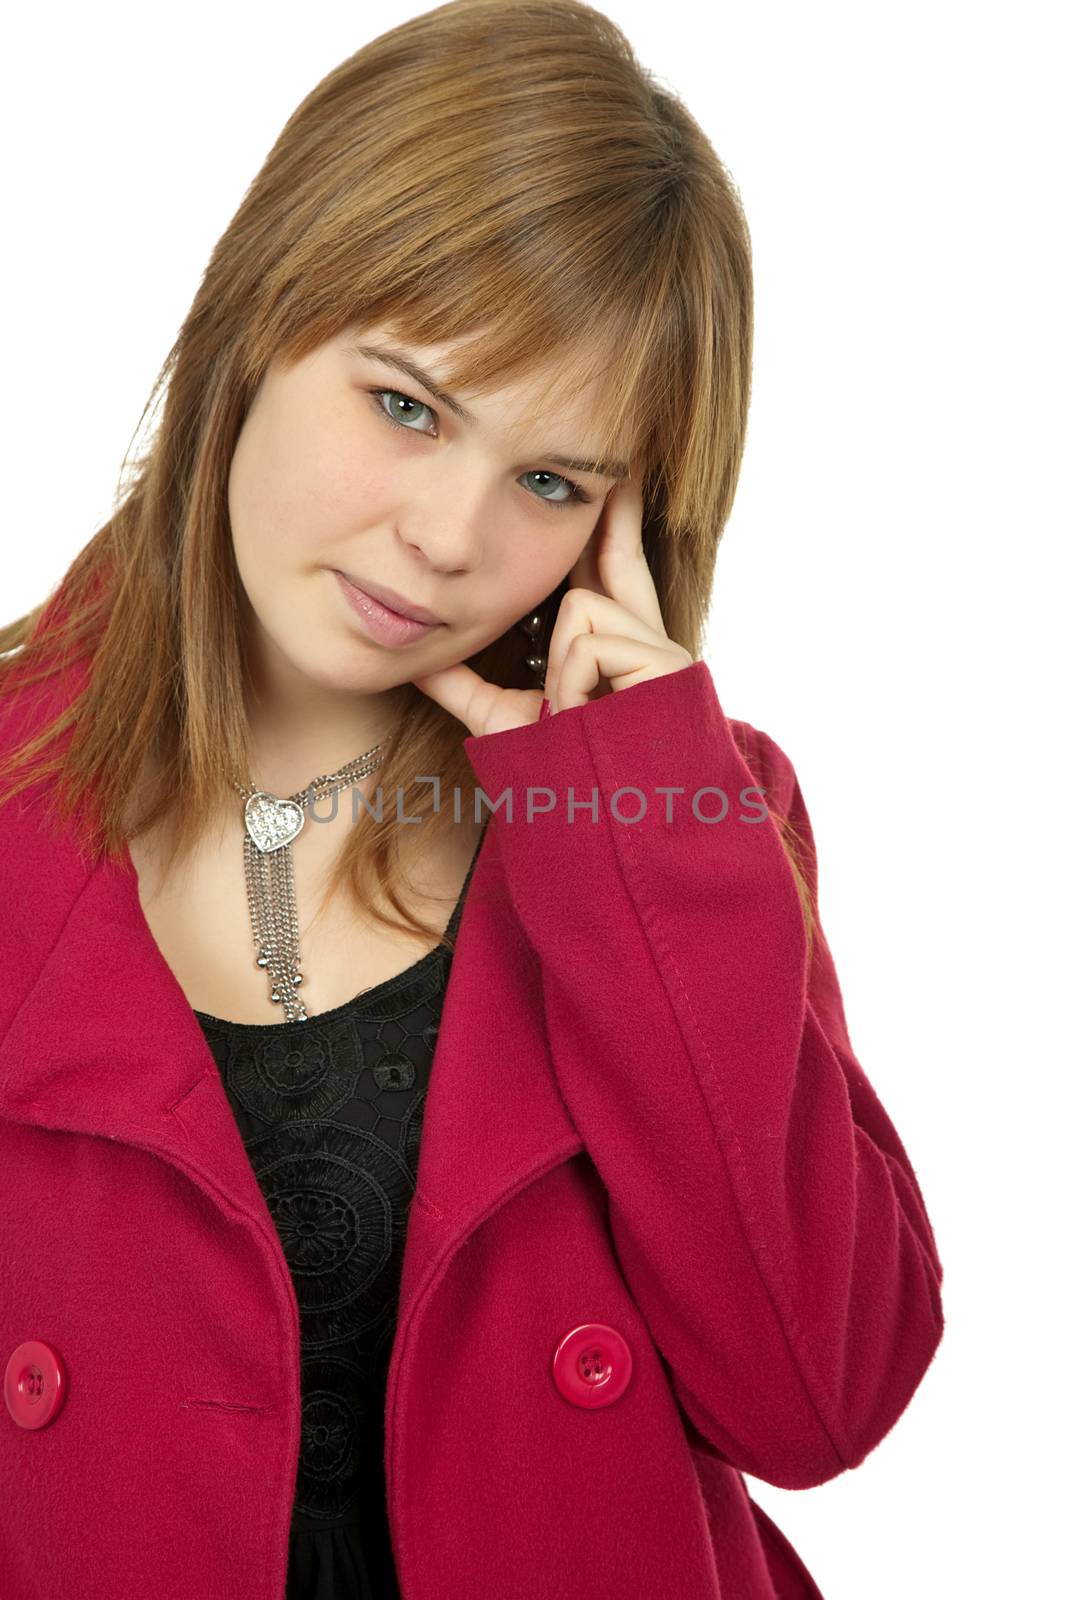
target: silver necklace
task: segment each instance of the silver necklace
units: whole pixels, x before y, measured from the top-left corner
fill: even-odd
[[[309,1012],[297,990],[304,980],[301,967],[299,925],[296,907],[291,844],[303,829],[306,811],[312,801],[330,797],[380,768],[385,759],[383,745],[379,743],[334,774],[323,774],[288,799],[230,780],[245,801],[244,867],[256,966],[269,972],[271,1001],[284,1005],[287,1021],[308,1021]]]

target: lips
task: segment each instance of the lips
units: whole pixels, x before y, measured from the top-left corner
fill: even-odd
[[[346,573],[342,573],[348,582],[368,595],[390,610],[403,617],[428,624],[438,624],[442,620],[433,612],[410,601],[405,597],[384,585],[373,583]]]
[[[444,625],[438,622],[430,623],[408,617],[386,605],[351,581],[336,568],[331,574],[336,578],[338,589],[345,601],[349,611],[357,620],[361,631],[377,643],[390,649],[416,643]]]

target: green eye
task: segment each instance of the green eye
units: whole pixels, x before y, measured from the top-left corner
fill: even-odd
[[[393,415],[388,406],[387,397],[393,397],[410,406],[418,407],[432,416],[431,408],[418,400],[394,390],[381,389],[372,391],[377,396],[382,397],[382,404],[380,408],[385,416],[391,421],[402,427],[407,424]],[[413,428],[406,431],[422,431]]]
[[[417,408],[434,418],[436,413],[426,404],[397,390],[382,388],[370,390],[376,412],[392,425],[400,430],[433,438],[437,435],[397,419],[389,408],[388,401],[391,397]],[[539,469],[521,475],[527,477],[551,478],[568,489],[568,498],[561,500],[551,500],[530,490],[531,496],[550,509],[563,509],[569,506],[590,503],[592,497],[571,480],[558,474]]]

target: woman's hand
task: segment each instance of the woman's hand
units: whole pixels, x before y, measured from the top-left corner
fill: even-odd
[[[580,706],[597,697],[693,665],[692,655],[666,635],[653,579],[642,549],[642,496],[636,483],[628,478],[612,488],[589,542],[568,575],[569,588],[562,600],[549,647],[544,694],[554,712]],[[537,722],[542,702],[542,691],[506,689],[487,682],[463,662],[411,681],[479,736]],[[602,678],[608,686],[597,692]]]

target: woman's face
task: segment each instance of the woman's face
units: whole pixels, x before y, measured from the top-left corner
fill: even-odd
[[[552,457],[599,459],[597,396],[574,392],[553,413],[549,433],[528,422],[539,391],[528,382],[487,395],[455,397],[471,415],[463,420],[413,376],[359,350],[399,348],[384,328],[349,329],[288,370],[271,364],[245,418],[230,468],[229,507],[237,568],[251,607],[254,660],[271,659],[324,689],[380,692],[470,657],[552,593],[589,543],[614,478],[559,465]],[[347,598],[338,574],[383,587],[437,616],[441,623],[413,641],[389,644],[377,640]],[[447,347],[406,347],[402,352],[432,379],[445,371]]]

